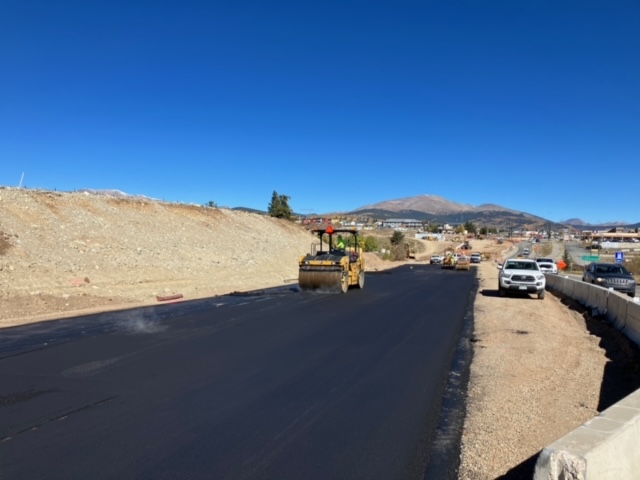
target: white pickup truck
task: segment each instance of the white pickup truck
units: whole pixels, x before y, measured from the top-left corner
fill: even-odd
[[[540,270],[544,273],[557,274],[558,270],[557,266],[552,258],[547,258],[539,257],[535,259],[539,266]]]
[[[543,299],[545,295],[545,291],[546,281],[544,273],[542,273],[536,261],[531,259],[512,258],[506,260],[500,268],[499,279],[498,292],[500,296],[505,296],[507,292],[514,291],[525,293],[536,293],[539,299]]]

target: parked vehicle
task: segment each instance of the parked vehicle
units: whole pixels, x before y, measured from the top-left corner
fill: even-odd
[[[470,262],[473,263],[481,263],[482,259],[482,255],[479,253],[472,253],[470,257]]]
[[[430,258],[430,264],[442,264],[443,258],[444,258],[443,255],[432,255]]]
[[[460,255],[457,259],[455,266],[456,271],[457,270],[469,270],[470,268],[470,257],[469,257],[465,255]]]
[[[543,299],[545,295],[545,291],[546,281],[545,276],[541,271],[536,261],[529,259],[512,258],[506,260],[502,265],[499,274],[499,279],[498,292],[500,296],[505,296],[507,292],[512,291],[531,293],[536,293],[539,299]]]
[[[581,279],[585,282],[597,285],[606,288],[611,288],[617,291],[628,295],[634,298],[636,289],[636,281],[631,273],[622,265],[615,263],[597,263],[593,262],[587,267]]]
[[[539,257],[535,260],[543,273],[558,274],[558,268],[556,264],[552,258]]]

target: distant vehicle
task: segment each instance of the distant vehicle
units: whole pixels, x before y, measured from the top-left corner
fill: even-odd
[[[482,255],[479,253],[472,253],[470,257],[470,262],[473,263],[481,263],[482,259]]]
[[[582,279],[585,282],[597,285],[606,288],[611,288],[621,293],[625,293],[631,297],[635,297],[636,281],[631,273],[622,265],[615,263],[590,263],[584,273]]]
[[[510,258],[505,261],[500,269],[498,291],[499,295],[503,297],[510,291],[515,291],[527,293],[536,293],[539,299],[543,299],[545,295],[545,290],[546,282],[545,275],[541,272],[537,262],[531,259]]]
[[[432,255],[430,258],[430,264],[442,264],[444,257],[443,255]]]
[[[524,254],[522,255],[528,256],[530,254],[530,250],[528,248],[524,248],[522,252]]]
[[[469,257],[465,255],[460,255],[462,256],[459,256],[456,262],[455,269],[458,270],[469,270],[470,268],[470,257]]]
[[[558,274],[558,268],[556,264],[552,258],[539,257],[535,260],[538,263],[540,270],[544,273]]]

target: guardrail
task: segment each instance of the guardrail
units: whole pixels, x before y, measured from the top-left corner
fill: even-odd
[[[605,410],[597,416],[543,449],[538,458],[535,469],[534,480],[559,480],[566,479],[595,480],[632,480],[640,477],[640,450],[637,446],[640,442],[640,389],[636,391]],[[640,303],[611,290],[560,275],[547,275],[547,288],[574,299],[597,314],[606,316],[607,320],[640,347]]]

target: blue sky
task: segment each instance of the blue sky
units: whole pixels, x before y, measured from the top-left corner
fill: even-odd
[[[203,1],[1,0],[0,9],[0,185],[17,186],[23,173],[27,188],[70,190],[85,188],[112,189],[173,201],[266,209],[273,191],[290,196],[290,206],[299,213],[346,211],[380,201],[431,193],[472,206],[491,202],[556,221],[577,217],[589,222],[640,222],[640,3],[636,1],[374,1]]]

